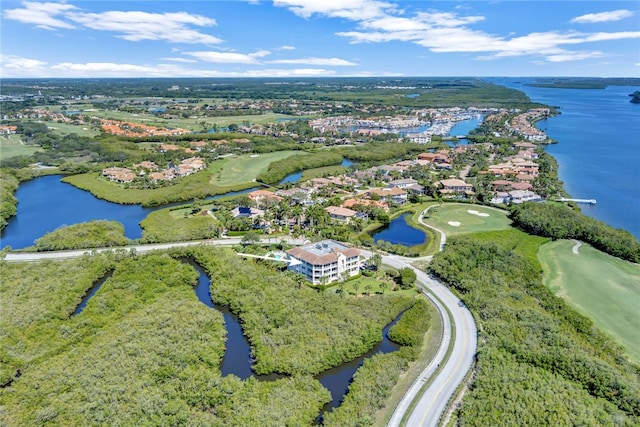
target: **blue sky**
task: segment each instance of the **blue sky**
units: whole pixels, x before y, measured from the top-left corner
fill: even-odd
[[[621,76],[640,77],[640,2],[636,1],[384,1],[370,0],[100,1],[23,1],[3,0],[1,14],[0,77],[279,77],[384,76]]]

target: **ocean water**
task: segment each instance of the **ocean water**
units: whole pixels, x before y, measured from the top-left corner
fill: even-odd
[[[566,89],[544,88],[528,86],[534,80],[518,78],[492,78],[491,82],[519,90],[527,94],[532,101],[558,107],[561,114],[540,122],[536,125],[559,143],[546,147],[547,152],[557,160],[559,165],[559,177],[564,183],[565,190],[574,198],[587,199],[596,199],[597,205],[580,205],[583,213],[617,228],[625,229],[640,238],[640,104],[631,104],[629,94],[640,88],[629,86],[610,86],[605,89]]]

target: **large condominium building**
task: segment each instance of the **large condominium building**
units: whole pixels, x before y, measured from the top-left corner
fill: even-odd
[[[299,263],[289,266],[289,269],[302,274],[313,284],[328,283],[358,274],[360,269],[360,251],[337,242],[330,240],[323,241],[291,249],[287,252],[290,257],[299,261]]]

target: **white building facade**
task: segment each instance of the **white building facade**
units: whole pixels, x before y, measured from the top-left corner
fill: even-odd
[[[360,259],[360,250],[345,245],[331,240],[323,241],[291,249],[287,252],[290,258],[295,259],[300,262],[289,266],[289,269],[304,275],[311,284],[326,284],[357,275],[360,271],[361,262]]]

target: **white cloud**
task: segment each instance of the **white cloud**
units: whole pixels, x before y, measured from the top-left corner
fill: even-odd
[[[49,3],[23,2],[23,8],[5,10],[3,15],[5,19],[13,20],[47,29],[74,29],[79,25],[86,28],[103,31],[110,31],[120,33],[116,36],[130,41],[151,40],[164,40],[169,42],[186,43],[216,44],[222,41],[218,38],[196,30],[191,27],[209,27],[217,25],[215,20],[207,17],[184,12],[166,13],[151,13],[139,11],[109,11],[98,13],[87,13],[74,6],[62,3]]]
[[[266,62],[273,64],[305,64],[310,65],[333,66],[352,66],[357,64],[343,59],[337,58],[325,58],[307,57],[309,58],[290,59],[272,60]]]
[[[295,50],[297,49],[293,46],[287,45],[283,45],[278,48],[278,50]]]
[[[259,63],[259,58],[267,56],[271,53],[265,50],[261,50],[250,54],[245,54],[230,52],[204,51],[184,52],[184,54],[195,57],[203,61],[215,63],[226,63],[249,64],[255,64]]]
[[[581,51],[577,52],[565,52],[546,56],[546,60],[550,62],[563,62],[581,60],[594,58],[603,56],[604,54],[602,52],[594,51]]]
[[[180,12],[174,13],[152,13],[136,11],[127,12],[119,11],[108,11],[100,13],[79,13],[75,12],[68,15],[69,19],[91,29],[117,32],[121,38],[132,41],[149,40],[163,40],[171,42],[213,44],[222,42],[219,38],[191,29],[187,25],[202,26],[216,26],[216,21],[207,17]]]
[[[297,15],[305,18],[309,18],[315,14],[330,17],[344,18],[356,21],[360,21],[383,16],[388,12],[395,11],[397,7],[390,3],[372,0],[274,0],[274,6],[285,7]]]
[[[601,53],[589,50],[581,51],[568,51],[561,47],[567,45],[577,45],[600,41],[640,38],[640,32],[584,33],[555,31],[531,33],[520,36],[507,36],[491,34],[470,28],[474,24],[486,19],[483,15],[461,16],[455,13],[445,12],[419,12],[411,16],[399,16],[400,12],[391,8],[378,6],[376,16],[365,19],[355,19],[357,30],[340,32],[335,34],[349,39],[350,43],[379,43],[395,41],[410,42],[426,48],[433,52],[444,53],[488,53],[477,58],[485,60],[526,55],[545,58],[548,62],[557,62],[590,58],[601,55]],[[338,16],[339,8],[332,9],[326,2],[283,0],[279,2],[289,4],[292,11],[304,16],[314,13],[322,13],[328,16]]]
[[[178,57],[164,57],[166,58],[161,58],[162,60],[167,61],[177,62],[184,63],[197,63],[198,61],[191,59],[184,58]]]
[[[335,75],[335,71],[331,70],[312,68],[302,68],[298,69],[270,69],[248,70],[238,74],[239,76],[250,77],[307,77],[326,76]]]
[[[13,55],[0,55],[0,67],[1,71],[0,76],[4,77],[11,76],[22,77],[40,73],[45,69],[47,62]]]
[[[23,8],[11,9],[4,10],[3,18],[16,21],[27,24],[33,24],[40,28],[52,30],[61,28],[70,29],[75,28],[72,24],[57,17],[69,11],[77,9],[75,6],[67,4],[47,2],[48,3],[27,2],[23,2]]]
[[[606,12],[588,14],[582,15],[574,18],[569,22],[576,23],[589,23],[612,22],[617,21],[633,16],[634,12],[624,9]]]

